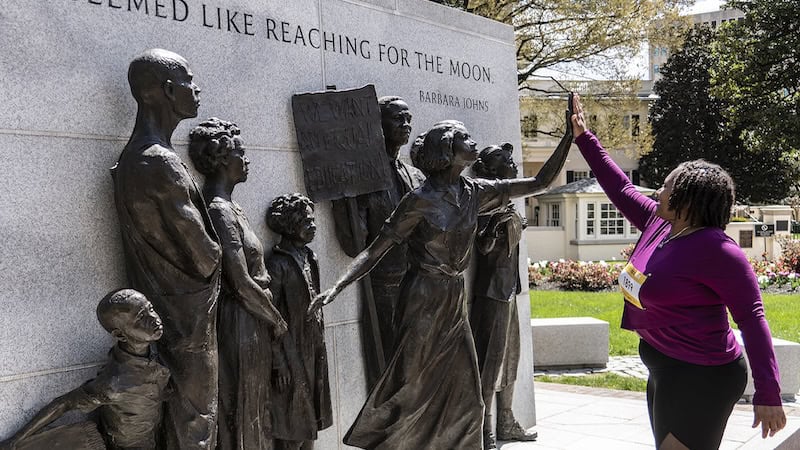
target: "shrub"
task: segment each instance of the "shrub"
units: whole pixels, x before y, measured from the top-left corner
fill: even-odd
[[[544,281],[544,276],[538,268],[533,265],[528,265],[528,280],[529,286],[537,286]]]
[[[621,268],[619,265],[609,265],[602,261],[598,263],[590,263],[575,261],[564,261],[557,264],[553,269],[551,280],[559,284],[561,288],[568,290],[597,291],[607,289],[611,287],[615,284]]]
[[[795,272],[800,272],[800,240],[787,236],[780,236],[776,238],[782,250],[781,255],[778,260],[779,267],[784,271]]]
[[[635,244],[631,243],[625,247],[620,250],[620,253],[624,260],[627,261],[629,260],[635,248]]]

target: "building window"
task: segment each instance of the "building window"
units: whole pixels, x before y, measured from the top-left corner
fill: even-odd
[[[556,203],[552,203],[547,205],[547,213],[546,226],[556,227],[560,226],[560,204]]]
[[[589,171],[573,171],[573,179],[574,181],[578,181],[584,179],[590,178],[590,176]]]
[[[623,116],[623,126],[626,130],[630,130],[631,136],[638,136],[640,133],[640,115],[636,114],[628,115]]]
[[[778,231],[789,231],[789,221],[787,220],[777,220],[775,223],[775,230]]]
[[[660,65],[656,64],[657,65],[653,65],[653,73],[656,75],[660,74]]]
[[[600,236],[609,235],[624,235],[625,220],[621,213],[610,203],[600,203]]]
[[[580,171],[566,170],[566,182],[569,183],[588,178],[594,178],[594,174],[590,171]]]
[[[592,203],[587,204],[586,227],[586,236],[595,236],[595,205],[596,204]]]
[[[538,121],[538,117],[534,114],[523,116],[522,123],[522,131],[523,135],[527,138],[533,138],[537,137]]]
[[[753,230],[739,230],[739,244],[741,248],[753,248]]]

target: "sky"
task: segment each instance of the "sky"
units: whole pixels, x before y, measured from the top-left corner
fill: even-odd
[[[694,3],[691,7],[686,10],[685,14],[695,14],[707,12],[715,11],[719,10],[724,2],[720,0],[701,0]]]

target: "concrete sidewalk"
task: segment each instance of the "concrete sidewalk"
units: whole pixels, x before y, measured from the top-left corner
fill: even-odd
[[[654,449],[654,444],[651,432],[644,393],[592,388],[536,382],[536,405],[538,441],[530,443],[498,443],[501,450],[553,449],[588,450],[602,449],[613,450],[640,449]],[[773,449],[786,450],[800,450],[800,404],[788,403],[784,405],[788,420],[787,427],[772,438],[762,439],[759,429],[752,429],[752,405],[744,404],[736,406],[728,424],[720,450],[742,449],[759,450]]]

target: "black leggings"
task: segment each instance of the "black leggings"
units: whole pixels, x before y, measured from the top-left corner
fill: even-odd
[[[734,406],[743,393],[747,380],[747,368],[743,356],[729,363],[717,366],[705,366],[692,364],[672,358],[663,354],[641,339],[639,349],[640,356],[650,373],[647,385],[647,398],[650,420],[657,448],[670,433],[691,450],[718,450],[729,417]]]

